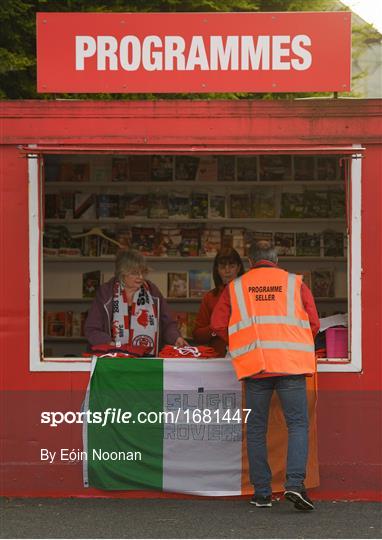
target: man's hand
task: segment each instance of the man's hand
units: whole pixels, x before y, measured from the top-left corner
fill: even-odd
[[[174,344],[175,347],[182,347],[189,346],[189,343],[181,336],[179,337],[178,337]]]

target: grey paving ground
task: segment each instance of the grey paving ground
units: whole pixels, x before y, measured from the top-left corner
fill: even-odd
[[[311,513],[301,513],[294,510],[292,505],[286,501],[275,502],[272,509],[257,509],[244,500],[174,500],[77,499],[2,499],[0,504],[1,512],[1,538],[8,538],[278,538],[381,538],[382,505],[378,503],[350,502],[317,502],[315,511]]]

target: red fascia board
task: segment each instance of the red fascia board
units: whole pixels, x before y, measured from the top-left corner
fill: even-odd
[[[210,154],[211,152],[215,154],[239,154],[243,155],[250,154],[284,154],[288,153],[297,154],[324,154],[345,155],[362,154],[365,148],[355,148],[351,146],[314,146],[310,145],[302,146],[269,146],[261,147],[248,145],[244,146],[238,146],[234,145],[224,146],[205,145],[201,146],[193,145],[145,145],[107,146],[86,146],[79,144],[77,145],[37,145],[32,148],[26,145],[19,147],[22,151],[30,155],[39,154],[77,154],[87,153],[108,154],[123,154],[127,153],[137,154],[158,153],[181,154]]]

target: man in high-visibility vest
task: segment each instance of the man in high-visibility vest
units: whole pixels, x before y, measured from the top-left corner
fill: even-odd
[[[319,329],[319,320],[312,293],[302,281],[302,276],[287,272],[277,266],[278,259],[275,249],[269,242],[261,241],[252,245],[249,251],[250,271],[231,282],[222,295],[212,314],[211,329],[226,341],[238,379],[245,381],[246,395],[246,407],[251,410],[247,425],[247,443],[250,477],[256,491],[250,502],[259,507],[272,507],[271,490],[271,471],[268,465],[266,439],[270,402],[274,389],[278,393],[288,428],[288,448],[285,497],[294,503],[297,510],[314,510],[313,504],[307,495],[304,485],[308,452],[308,433],[309,429],[305,377],[315,373],[316,367],[314,348],[314,337]]]

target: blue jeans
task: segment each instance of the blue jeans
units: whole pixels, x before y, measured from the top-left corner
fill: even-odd
[[[305,375],[289,375],[245,380],[246,394],[246,408],[251,409],[247,423],[247,444],[250,474],[250,478],[255,487],[256,495],[267,496],[271,494],[271,483],[272,475],[267,458],[266,436],[267,432],[269,411],[271,398],[274,390],[278,393],[281,403],[288,430],[288,451],[285,489],[289,490],[300,491],[304,488],[308,450],[308,435],[309,427]]]

